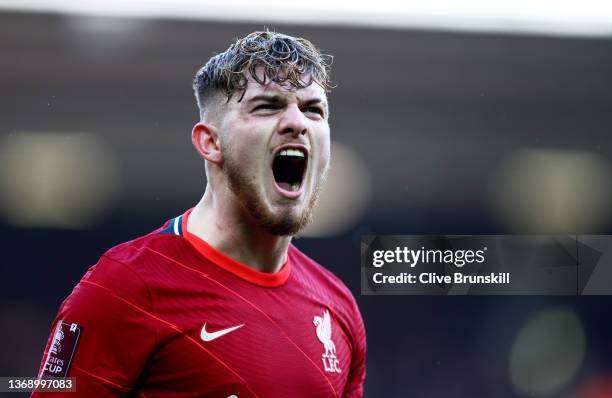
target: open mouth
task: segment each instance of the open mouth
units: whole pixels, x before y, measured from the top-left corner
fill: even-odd
[[[276,153],[272,165],[272,170],[276,184],[282,191],[298,193],[302,185],[307,163],[307,154],[305,150],[301,148],[291,147],[286,147]]]

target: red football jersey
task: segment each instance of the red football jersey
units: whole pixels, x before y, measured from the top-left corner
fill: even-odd
[[[39,374],[46,377],[76,377],[76,393],[66,393],[67,397],[83,396],[198,397],[361,397],[363,393],[366,345],[363,323],[353,296],[340,280],[290,244],[286,264],[275,274],[259,272],[228,257],[186,230],[188,213],[169,221],[157,231],[109,250],[86,274],[61,306],[53,325]]]

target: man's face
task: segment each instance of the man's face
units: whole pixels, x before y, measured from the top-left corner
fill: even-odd
[[[239,200],[247,216],[274,235],[293,235],[308,223],[322,183],[328,170],[330,155],[330,137],[327,99],[324,91],[316,82],[303,89],[296,89],[290,86],[281,86],[273,82],[261,85],[250,78],[243,99],[239,103],[240,93],[236,94],[222,107],[225,111],[220,119],[218,128],[223,156],[223,171],[229,187]]]

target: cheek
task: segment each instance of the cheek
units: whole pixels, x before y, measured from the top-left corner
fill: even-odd
[[[329,144],[322,152],[320,163],[320,166],[322,170],[326,169],[329,166],[331,154],[330,153],[330,149]]]
[[[330,153],[331,149],[330,148],[330,141],[329,134],[322,136],[319,142],[320,154],[319,165],[323,170],[329,163],[331,154]]]
[[[240,167],[244,172],[248,172],[252,171],[256,168],[257,156],[254,150],[243,142],[239,142],[241,143],[236,143],[231,146],[229,155],[234,163]]]
[[[258,146],[257,140],[249,132],[243,131],[233,131],[231,137],[228,137],[225,141],[225,150],[234,161],[246,167],[252,167],[251,163],[260,157],[261,150]]]

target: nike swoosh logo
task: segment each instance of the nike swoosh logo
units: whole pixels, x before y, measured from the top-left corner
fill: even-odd
[[[207,332],[206,329],[206,324],[205,322],[202,328],[200,336],[203,341],[208,342],[212,341],[220,337],[236,330],[245,325],[243,324],[242,324],[214,332]]]

